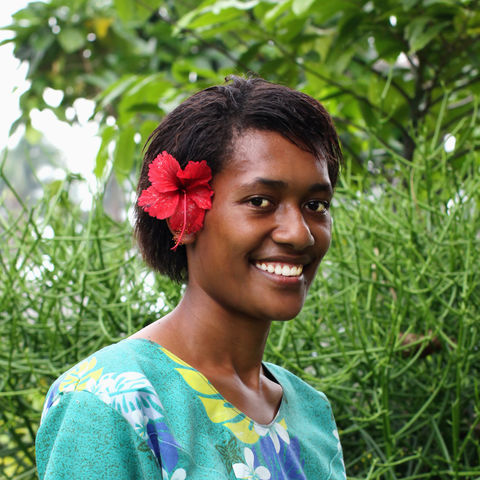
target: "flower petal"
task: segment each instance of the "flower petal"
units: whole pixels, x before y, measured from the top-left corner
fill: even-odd
[[[260,466],[256,468],[254,474],[261,480],[267,480],[271,478],[271,474],[269,470],[266,467]]]
[[[246,462],[247,465],[252,472],[254,471],[254,455],[251,449],[247,447],[245,447],[244,450],[244,455]]]
[[[188,189],[201,185],[207,186],[212,177],[210,168],[205,160],[201,160],[203,161],[197,162],[189,161],[185,167],[183,171],[181,170],[177,172],[177,177],[182,180],[183,185]]]
[[[180,234],[197,232],[202,228],[206,210],[211,208],[212,204],[211,198],[213,191],[209,183],[212,177],[210,168],[205,160],[198,162],[189,162],[183,171],[176,159],[164,150],[149,165],[148,177],[152,185],[142,192],[137,203],[150,215],[159,219],[170,218],[170,226],[175,233]]]
[[[138,205],[144,208],[147,213],[152,216],[159,219],[165,219],[171,216],[176,211],[178,203],[179,203],[180,195],[178,191],[168,192],[159,192],[155,187],[151,186],[142,192],[138,200]]]
[[[205,214],[205,210],[197,206],[196,203],[189,199],[187,194],[187,222],[184,233],[195,233],[203,227],[203,222]],[[181,199],[176,210],[169,219],[170,227],[174,232],[179,233],[183,228],[184,218],[183,199]]]
[[[186,476],[186,471],[182,468],[178,468],[180,469],[175,470],[171,478],[171,480],[185,480]]]
[[[254,423],[254,429],[257,434],[263,437],[269,433],[269,428],[256,423]]]
[[[250,471],[247,465],[241,463],[237,463],[232,465],[233,470],[235,474],[236,478],[243,479],[247,479],[251,478]]]
[[[182,186],[177,177],[177,173],[181,170],[178,161],[171,155],[164,151],[160,154],[150,163],[148,177],[153,186],[160,192],[167,192],[177,190]]]
[[[278,437],[276,433],[272,428],[270,431],[270,437],[274,445],[276,453],[278,454],[280,450],[280,443]]]
[[[212,205],[211,195],[213,195],[213,191],[208,185],[206,186],[201,185],[191,189],[189,188],[187,191],[188,196],[201,208],[206,209],[210,209]]]
[[[290,442],[290,440],[288,432],[280,423],[275,423],[273,428],[274,428],[276,432],[285,443],[289,444]]]

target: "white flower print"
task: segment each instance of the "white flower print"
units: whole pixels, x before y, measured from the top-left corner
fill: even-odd
[[[162,476],[163,480],[185,480],[186,478],[186,471],[182,468],[176,469],[173,473],[171,477],[170,478],[168,474],[162,467]]]
[[[143,438],[147,438],[147,425],[149,420],[156,421],[162,418],[163,407],[154,388],[146,377],[140,372],[129,371],[120,373],[103,375],[92,384],[87,383],[85,389],[96,395],[101,400],[115,409],[127,420],[139,435]]]
[[[278,455],[280,449],[280,445],[279,436],[285,443],[290,444],[290,439],[287,430],[283,424],[282,426],[282,422],[277,422],[272,425],[268,427],[257,424],[254,425],[254,429],[257,434],[263,437],[269,435],[274,445],[275,450]]]
[[[268,469],[264,466],[254,467],[254,454],[250,448],[246,447],[244,450],[245,464],[241,463],[237,463],[232,466],[237,479],[258,480],[267,480],[271,478],[271,475]]]

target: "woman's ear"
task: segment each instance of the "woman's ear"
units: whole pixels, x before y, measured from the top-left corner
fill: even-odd
[[[188,245],[194,243],[196,239],[196,233],[190,233],[184,232],[182,236],[181,240],[178,245]],[[167,224],[170,231],[172,235],[174,241],[177,242],[180,235],[180,232],[174,232],[171,227],[169,219],[166,219]]]

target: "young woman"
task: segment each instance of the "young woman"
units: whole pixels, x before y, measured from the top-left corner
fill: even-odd
[[[144,259],[154,270],[186,283],[185,295],[173,311],[122,342],[97,352],[60,377],[51,388],[46,401],[36,448],[39,475],[43,479],[236,479],[346,479],[341,449],[331,408],[326,397],[283,368],[261,361],[272,320],[288,321],[299,313],[319,264],[331,244],[331,220],[329,209],[341,159],[337,136],[327,111],[315,100],[297,91],[258,79],[232,78],[227,84],[209,88],[192,96],[167,116],[150,137],[138,186],[136,235]]]

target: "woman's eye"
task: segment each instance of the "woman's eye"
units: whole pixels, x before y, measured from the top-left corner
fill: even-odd
[[[249,200],[249,203],[253,206],[259,208],[266,208],[270,206],[271,204],[270,200],[267,199],[262,197],[254,197]]]
[[[328,209],[329,205],[328,202],[324,201],[317,200],[313,200],[306,203],[306,207],[313,212],[320,213],[325,213]]]

